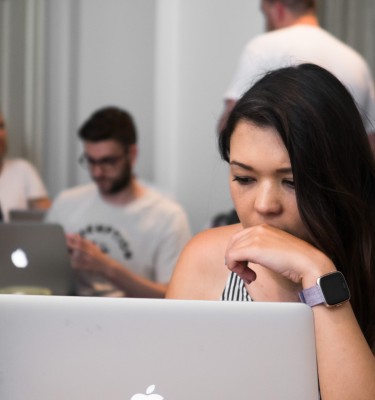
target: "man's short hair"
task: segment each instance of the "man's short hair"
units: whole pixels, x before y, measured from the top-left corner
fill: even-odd
[[[287,7],[293,12],[297,14],[301,14],[307,11],[316,9],[316,0],[265,0],[271,3],[278,1],[283,4]]]
[[[111,106],[100,109],[92,114],[84,123],[78,131],[79,138],[85,141],[97,142],[107,140],[115,140],[121,143],[126,147],[137,143],[137,137],[136,128],[131,115],[126,111],[116,107]]]

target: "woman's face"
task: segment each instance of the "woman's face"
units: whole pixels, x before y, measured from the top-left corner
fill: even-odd
[[[259,127],[248,121],[239,121],[230,139],[230,191],[240,220],[245,228],[264,223],[268,224],[288,232],[302,239],[307,240],[308,236],[307,230],[301,220],[297,205],[292,171],[288,153],[277,131],[271,127]]]

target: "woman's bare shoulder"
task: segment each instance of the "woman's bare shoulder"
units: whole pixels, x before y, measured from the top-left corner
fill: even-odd
[[[216,264],[219,257],[221,257],[221,262],[223,261],[226,248],[229,241],[232,236],[241,229],[240,223],[235,225],[223,226],[205,230],[195,235],[187,245],[184,251],[196,258],[210,264]]]
[[[183,298],[206,299],[219,299],[229,273],[224,264],[224,257],[227,244],[232,235],[241,229],[241,224],[232,225],[208,229],[199,233],[192,238],[183,251],[178,261],[171,280],[167,293],[167,298]]]

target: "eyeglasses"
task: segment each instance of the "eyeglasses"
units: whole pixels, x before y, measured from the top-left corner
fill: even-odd
[[[105,157],[98,159],[94,159],[84,154],[81,155],[78,161],[81,166],[86,169],[94,168],[95,166],[99,167],[104,170],[111,170],[115,168],[121,159],[122,159],[127,155],[124,153],[118,156],[111,156]]]

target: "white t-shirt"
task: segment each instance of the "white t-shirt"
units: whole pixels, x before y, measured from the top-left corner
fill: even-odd
[[[191,236],[188,220],[186,215],[182,208],[174,201],[149,188],[142,197],[124,206],[119,206],[107,203],[101,197],[96,185],[92,183],[63,191],[53,203],[46,217],[46,221],[61,223],[66,233],[79,233],[89,240],[94,242],[111,257],[126,266],[129,270],[153,281],[164,283],[168,282],[180,252]],[[103,278],[87,273],[80,273],[77,282],[77,290],[80,295],[102,295],[111,296],[124,294]]]
[[[31,165],[28,161],[21,159],[7,159],[3,161],[3,166],[0,173],[0,204],[3,215],[4,221],[9,221],[9,209],[27,209],[29,200],[46,197],[48,196],[46,189],[41,179],[34,166]]]
[[[284,67],[307,62],[319,65],[331,72],[348,88],[354,98],[361,113],[367,133],[375,131],[375,95],[374,84],[369,67],[363,57],[350,47],[319,27],[301,24],[265,33],[248,42],[242,54],[236,72],[224,98],[236,100],[260,78],[268,71]]]

